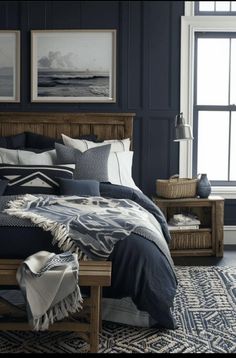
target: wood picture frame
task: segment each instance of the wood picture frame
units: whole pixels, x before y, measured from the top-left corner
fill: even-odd
[[[0,102],[20,102],[20,31],[16,30],[0,30]]]
[[[78,102],[103,103],[116,102],[116,30],[31,30],[31,102]]]

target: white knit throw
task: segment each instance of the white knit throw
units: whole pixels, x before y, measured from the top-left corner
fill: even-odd
[[[18,268],[16,277],[22,292],[25,297],[29,323],[34,331],[43,330],[48,329],[49,325],[56,321],[60,320],[72,313],[82,309],[82,302],[83,302],[78,283],[79,266],[78,257],[76,253],[65,252],[57,255],[53,253],[45,251],[40,251],[28,257]]]

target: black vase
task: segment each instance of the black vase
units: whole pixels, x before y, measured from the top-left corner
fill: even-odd
[[[201,174],[201,176],[199,180],[198,179],[197,188],[197,195],[201,198],[206,198],[210,195],[211,191],[211,184],[207,177],[207,174]]]

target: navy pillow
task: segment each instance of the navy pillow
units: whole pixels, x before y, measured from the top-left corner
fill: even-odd
[[[0,147],[10,149],[23,149],[25,146],[26,137],[25,133],[22,133],[10,136],[0,137]]]
[[[8,184],[4,193],[4,195],[10,195],[27,194],[25,193],[34,194],[50,194],[59,195],[59,183],[57,179],[59,177],[65,178],[72,179],[74,170],[68,167],[64,166],[35,165],[20,165],[0,164],[0,180],[8,180]]]
[[[26,136],[26,139],[25,144],[26,148],[32,148],[43,149],[54,148],[55,143],[62,143],[63,145],[63,140],[61,139],[57,139],[40,134],[31,132],[25,132]],[[97,137],[97,136],[92,134],[90,135],[84,135],[79,137],[79,139],[85,139],[87,140],[96,141]]]
[[[59,183],[60,187],[60,194],[63,195],[69,195],[88,196],[100,196],[99,182],[95,180],[78,180],[72,179],[58,178]]]
[[[25,132],[26,136],[26,140],[25,145],[26,148],[32,148],[43,149],[54,148],[55,142],[63,143],[62,139],[58,139],[58,140],[41,134],[30,132]]]
[[[0,195],[3,195],[7,186],[8,182],[8,180],[0,180]]]
[[[22,150],[27,151],[37,153],[43,153],[54,149],[53,147],[47,148],[32,148],[29,147],[25,148]]]
[[[94,134],[90,134],[88,135],[82,135],[78,137],[74,138],[77,139],[81,139],[82,141],[82,139],[90,141],[98,142],[97,137],[98,136]],[[100,143],[100,140],[99,141]]]

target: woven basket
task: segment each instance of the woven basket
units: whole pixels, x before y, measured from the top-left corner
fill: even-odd
[[[169,180],[165,180],[157,179],[156,182],[156,194],[160,197],[173,199],[178,198],[191,198],[196,197],[198,179],[185,179],[173,177],[172,176]]]
[[[208,231],[201,231],[183,232],[183,230],[180,234],[179,230],[177,234],[176,232],[171,232],[171,236],[172,240],[170,242],[170,249],[173,250],[196,249],[211,249],[212,247],[212,242],[211,233]]]

